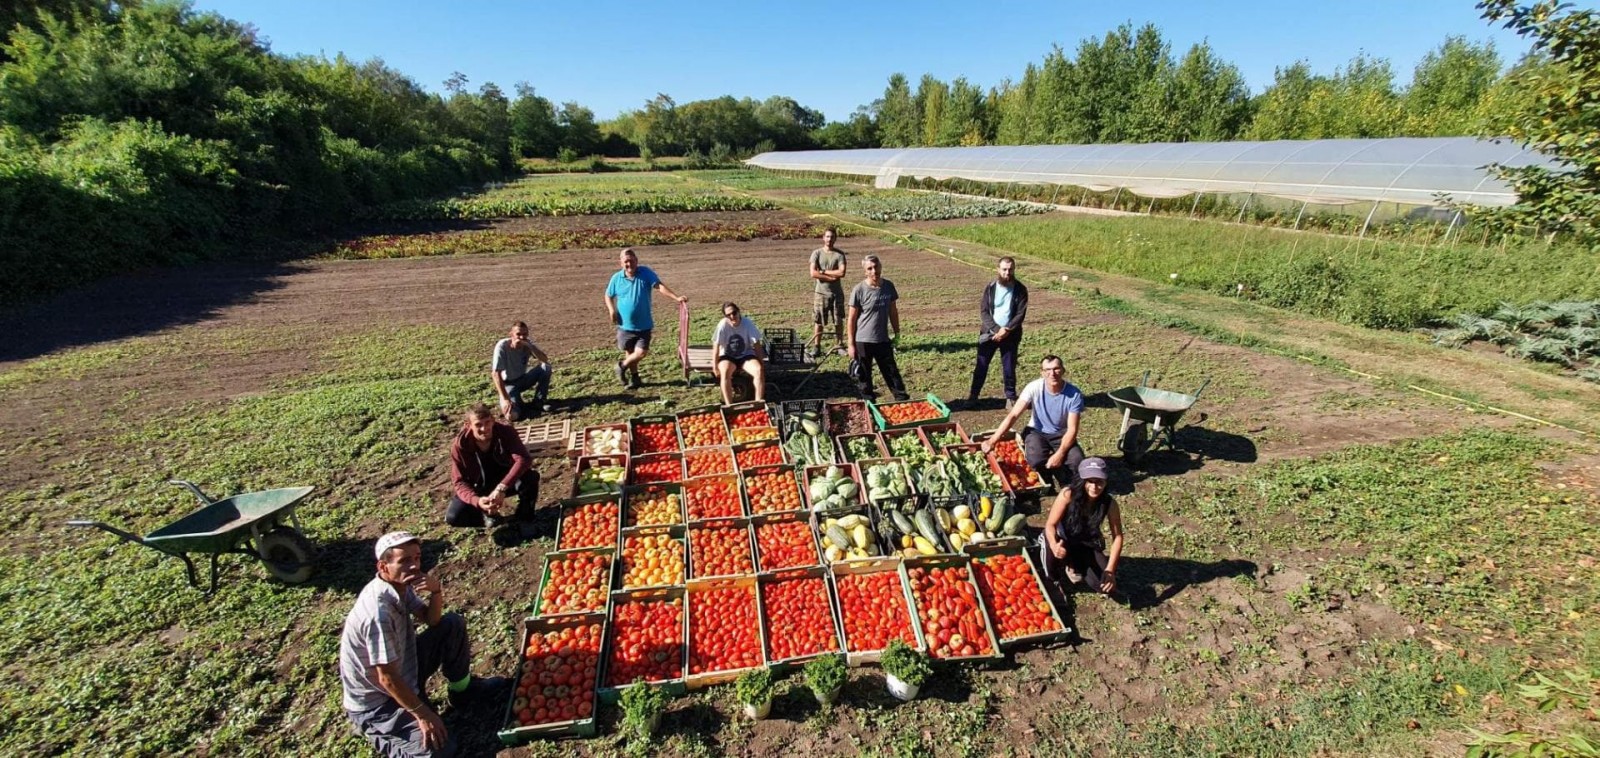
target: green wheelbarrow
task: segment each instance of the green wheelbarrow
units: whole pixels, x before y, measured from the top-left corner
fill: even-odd
[[[1186,413],[1196,402],[1210,380],[1206,378],[1193,393],[1187,394],[1157,389],[1148,385],[1149,372],[1146,370],[1138,385],[1116,389],[1108,393],[1109,399],[1124,413],[1117,446],[1130,466],[1136,466],[1147,452],[1160,447],[1163,443],[1170,449],[1177,450],[1174,434],[1177,425]]]
[[[210,594],[216,590],[218,579],[218,558],[229,553],[249,556],[260,560],[274,577],[288,584],[301,584],[311,576],[315,554],[314,546],[303,534],[292,510],[313,491],[312,487],[282,488],[241,494],[219,500],[211,500],[195,485],[186,481],[170,481],[175,485],[188,488],[202,502],[202,507],[175,522],[141,537],[99,521],[75,520],[66,522],[69,526],[98,528],[125,540],[180,559],[185,563],[189,583],[197,589],[201,588],[190,553],[210,554]]]

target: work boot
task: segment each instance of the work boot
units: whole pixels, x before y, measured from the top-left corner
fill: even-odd
[[[637,367],[631,368],[631,382],[630,387],[633,389],[637,389],[642,388],[643,384],[640,378]]]
[[[622,361],[618,361],[615,365],[615,373],[619,381],[625,388],[630,386],[627,376],[626,371],[623,366]]]
[[[465,689],[460,691],[450,691],[447,696],[452,707],[460,708],[480,703],[493,703],[506,697],[506,692],[512,680],[504,677],[481,677],[473,676]]]

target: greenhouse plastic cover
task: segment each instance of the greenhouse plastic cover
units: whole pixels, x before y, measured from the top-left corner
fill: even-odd
[[[1474,205],[1503,206],[1516,202],[1512,187],[1488,173],[1488,164],[1557,166],[1552,160],[1507,140],[1489,141],[1471,137],[1339,139],[1295,141],[899,148],[762,153],[745,163],[774,170],[809,171],[876,177],[878,187],[893,187],[901,176],[923,179],[962,179],[979,182],[1072,185],[1098,191],[1124,190],[1145,197],[1168,198],[1200,193],[1253,193],[1324,204],[1384,201],[1423,205],[1438,205],[1440,196]]]

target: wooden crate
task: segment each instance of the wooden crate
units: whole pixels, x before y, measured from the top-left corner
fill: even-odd
[[[830,465],[809,466],[802,468],[802,493],[807,509],[813,511],[819,510],[817,504],[812,502],[810,495],[810,489],[811,481],[815,474],[822,473],[832,466],[836,466],[844,471],[852,479],[856,482],[857,487],[856,504],[864,504],[866,492],[858,468],[853,464],[828,464]]]
[[[682,489],[680,484],[674,483],[654,483],[656,484],[632,485],[624,488],[622,508],[622,527],[626,529],[642,526],[673,526],[683,524],[686,520],[682,497]],[[655,491],[677,495],[679,499],[677,521],[666,524],[636,524],[632,509],[636,498],[640,498]]]
[[[580,477],[582,473],[592,468],[613,466],[622,468],[626,472],[630,463],[627,455],[609,455],[607,456],[579,456],[574,464],[575,474],[572,481],[570,497],[575,498],[597,495],[602,493],[580,494]],[[625,474],[623,480],[615,485],[616,491],[608,494],[620,495],[621,489],[629,483]]]
[[[649,681],[645,684],[663,689],[669,696],[676,697],[686,693],[685,678],[688,664],[688,652],[686,636],[687,622],[687,608],[684,601],[685,590],[682,586],[644,589],[613,592],[608,616],[607,641],[601,667],[599,697],[602,703],[609,705],[616,704],[624,691],[635,685],[631,683],[609,685],[611,659],[616,650],[614,637],[617,632],[616,615],[618,609],[631,603],[671,601],[678,600],[681,619],[677,641],[678,676],[663,680]]]
[[[553,564],[562,561],[584,556],[603,555],[611,562],[606,579],[606,590],[609,598],[610,588],[613,582],[610,573],[616,569],[614,548],[582,548],[572,550],[552,552],[545,554],[539,581],[534,599],[533,615],[538,617],[607,612],[608,605],[604,604],[599,608],[577,611],[567,611],[559,613],[546,613],[544,607],[544,592],[548,584]]]
[[[1001,637],[995,610],[985,605],[986,612],[990,614],[991,627],[999,638],[1001,647],[1009,651],[1018,647],[1031,644],[1048,644],[1067,639],[1073,631],[1065,623],[1042,578],[1042,572],[1025,540],[1015,539],[989,541],[967,546],[963,549],[972,559],[972,572],[976,581],[978,560],[986,557],[1005,554],[1020,555],[1025,560],[1039,590],[1049,607],[1057,628],[1056,630],[1009,638]]]
[[[802,512],[757,514],[751,517],[752,535],[756,550],[755,560],[758,573],[765,573],[782,569],[767,566],[759,542],[759,534],[762,527],[774,523],[787,522],[801,525],[808,536],[810,542],[812,563],[808,565],[820,566],[823,562],[822,552],[817,540],[817,534],[808,515]],[[802,566],[795,566],[783,568],[797,568]]]
[[[746,672],[765,664],[764,652],[766,648],[762,620],[765,616],[760,597],[760,590],[755,574],[750,576],[692,580],[687,583],[685,610],[686,633],[685,638],[691,648],[687,657],[692,659],[692,648],[695,632],[692,622],[692,610],[698,594],[710,590],[734,587],[749,587],[755,595],[756,615],[756,629],[758,637],[758,649],[763,651],[763,661],[755,666],[700,673],[686,673],[686,685],[689,690],[697,690],[706,687],[733,681]]]
[[[569,447],[568,454],[573,457],[592,454],[587,451],[588,442],[595,433],[608,430],[616,430],[621,432],[621,454],[627,454],[630,449],[630,441],[628,433],[628,424],[624,422],[620,423],[593,425],[585,427],[572,435]]]
[[[558,515],[555,546],[560,550],[569,550],[598,547],[611,548],[616,548],[620,539],[620,535],[622,495],[606,493],[576,498],[572,498],[560,501]],[[618,517],[617,522],[618,538],[607,545],[575,545],[563,546],[564,527],[570,514],[579,508],[594,503],[605,503],[607,502],[616,503],[618,507]]]
[[[616,563],[612,573],[613,580],[612,587],[613,591],[626,591],[664,587],[681,587],[683,584],[624,586],[624,580],[626,569],[624,558],[628,537],[665,534],[677,543],[677,551],[682,562],[684,578],[687,579],[688,565],[688,557],[685,527],[681,524],[671,526],[649,526],[624,529],[619,540]]]
[[[757,576],[764,599],[769,589],[774,584],[801,579],[815,579],[820,581],[825,602],[829,608],[828,619],[817,623],[826,623],[832,636],[832,649],[780,659],[775,657],[772,646],[773,631],[766,614],[761,614],[760,621],[762,628],[763,654],[769,665],[778,673],[794,670],[815,659],[828,655],[836,655],[843,652],[843,633],[838,616],[839,612],[832,588],[828,580],[829,574],[822,566],[788,569]],[[781,634],[787,630],[776,630]]]
[[[835,448],[836,458],[842,463],[854,463],[849,458],[846,452],[847,448],[847,441],[853,439],[868,439],[876,453],[865,457],[868,459],[888,457],[888,453],[879,434],[875,432],[864,433],[841,435],[835,438]]]
[[[731,435],[728,428],[727,417],[722,412],[722,405],[710,405],[684,410],[675,414],[677,431],[680,450],[687,450],[693,447],[725,447],[731,444]],[[722,440],[714,441],[709,445],[690,445],[683,433],[683,426],[682,421],[687,418],[702,415],[716,417],[722,432]]]
[[[912,572],[916,569],[927,569],[965,567],[968,573],[967,580],[971,587],[978,610],[978,617],[990,642],[990,653],[970,656],[953,656],[936,660],[959,661],[972,661],[992,659],[1003,657],[1003,653],[991,622],[991,614],[984,601],[970,566],[970,558],[965,555],[938,555],[904,559],[903,563],[908,597],[912,601],[913,618],[920,618],[921,614],[912,585]],[[937,642],[924,636],[924,644],[931,657],[937,646]]]
[[[755,573],[756,569],[754,538],[750,526],[750,519],[746,517],[733,517],[700,520],[688,525],[687,536],[689,563],[687,567],[687,575],[690,580],[717,578],[728,576],[739,576]],[[694,558],[695,541],[702,538],[704,532],[711,529],[742,531],[744,538],[744,548],[750,559],[750,570],[746,572],[738,572],[731,574],[719,574],[703,575],[704,567],[696,565]]]
[[[526,726],[517,725],[514,720],[515,688],[508,694],[505,715],[501,721],[502,727],[496,732],[503,745],[515,746],[536,738],[569,736],[592,737],[597,731],[595,717],[598,710],[598,696],[599,672],[597,667],[596,676],[596,694],[589,716],[577,719]],[[607,613],[601,612],[589,614],[575,614],[525,619],[522,626],[516,657],[520,668],[530,635],[596,623],[601,624],[601,660],[605,658],[605,646]]]
[[[547,453],[554,452],[558,455],[568,444],[572,434],[571,421],[563,419],[558,421],[530,421],[517,423],[514,427],[525,446],[531,453]]]
[[[853,667],[876,662],[881,658],[883,648],[873,650],[853,648],[847,636],[842,603],[838,589],[840,577],[864,574],[893,573],[902,591],[903,607],[908,625],[913,633],[914,647],[918,650],[926,650],[922,629],[915,615],[913,598],[903,570],[903,561],[897,557],[874,558],[876,559],[838,562],[828,566],[835,612],[840,624],[842,646],[845,651],[847,665]]]

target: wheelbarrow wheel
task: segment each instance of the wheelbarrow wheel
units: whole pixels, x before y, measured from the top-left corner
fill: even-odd
[[[1128,429],[1123,436],[1120,447],[1125,461],[1130,467],[1138,465],[1149,445],[1147,423],[1134,423]]]
[[[311,543],[298,531],[286,526],[278,526],[260,537],[257,544],[258,553],[269,571],[279,580],[288,584],[299,584],[308,580],[312,573],[315,550]]]

